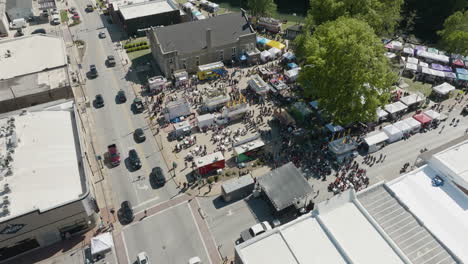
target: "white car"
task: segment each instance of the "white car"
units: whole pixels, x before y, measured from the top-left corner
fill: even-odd
[[[197,256],[195,257],[190,258],[188,264],[202,264],[201,259]]]
[[[241,235],[242,242],[244,242],[267,231],[272,229],[272,228],[268,222],[266,221],[259,223],[242,232]]]
[[[140,264],[149,264],[149,259],[146,253],[147,252],[140,252],[137,256],[137,263]]]

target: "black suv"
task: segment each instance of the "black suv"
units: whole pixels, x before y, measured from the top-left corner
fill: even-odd
[[[151,172],[150,177],[150,179],[156,183],[156,184],[160,186],[164,186],[166,182],[166,178],[164,174],[162,169],[159,167],[154,167]]]
[[[90,77],[95,78],[98,76],[98,72],[96,67],[93,63],[93,65],[90,65],[90,69],[89,74]]]
[[[120,210],[118,211],[118,215],[120,220],[123,224],[127,224],[132,222],[134,220],[134,216],[133,211],[131,205],[129,201],[126,201],[122,202]]]
[[[117,94],[117,98],[120,103],[122,103],[126,102],[127,99],[126,96],[125,92],[123,90],[119,90]]]
[[[140,143],[145,141],[146,139],[146,137],[142,128],[137,128],[134,132],[134,138],[137,143]]]
[[[141,168],[141,161],[135,149],[131,149],[129,152],[129,161],[132,168],[137,170]]]
[[[114,56],[110,55],[106,57],[108,58],[107,59],[106,62],[108,67],[112,67],[116,65],[116,61]]]
[[[101,94],[97,94],[95,98],[95,103],[96,107],[98,107],[99,108],[104,106],[104,100]]]

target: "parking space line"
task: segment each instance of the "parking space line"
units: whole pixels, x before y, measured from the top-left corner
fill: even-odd
[[[123,245],[125,250],[125,255],[126,253],[128,263],[131,263],[129,255],[128,249],[126,245],[124,234],[123,229],[120,234],[121,234],[121,237]]]
[[[205,243],[204,238],[198,225],[198,223],[193,212],[193,210],[191,206],[187,203],[188,206],[190,211],[197,230],[203,245],[206,254],[208,258],[209,263],[212,264],[211,256],[210,255],[207,247]]]

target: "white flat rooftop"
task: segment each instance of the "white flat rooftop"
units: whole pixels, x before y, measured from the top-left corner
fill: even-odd
[[[220,152],[214,152],[216,153],[209,154],[205,156],[201,157],[195,159],[195,163],[198,169],[199,168],[200,168],[218,161],[224,160],[224,157],[222,153]]]
[[[456,187],[446,180],[444,185],[440,187],[433,187],[431,181],[438,173],[429,166],[425,166],[401,177],[387,184],[395,194],[411,211],[415,215],[419,218],[424,225],[464,263],[468,263],[468,245],[467,241],[468,227],[468,197]],[[454,156],[454,161],[465,159],[459,166],[466,166],[467,155],[458,157]]]
[[[432,159],[435,160],[435,163],[439,163],[442,166],[441,171],[448,171],[451,175],[456,175],[462,179],[467,186],[468,184],[468,140],[458,144],[452,147],[438,153],[433,156]],[[462,184],[461,182],[457,184]]]
[[[36,34],[34,35],[0,41],[0,80],[7,79],[39,72],[49,69],[55,68],[68,65],[67,64],[65,45],[63,39],[55,36]],[[9,50],[9,57],[6,55]]]
[[[256,149],[264,146],[265,144],[263,140],[259,139],[252,141],[238,146],[234,148],[236,155],[239,155]]]
[[[0,176],[0,189],[4,189],[4,184],[8,183],[11,192],[7,194],[10,202],[9,208],[10,214],[3,216],[0,211],[0,222],[36,210],[45,211],[74,200],[85,192],[85,181],[79,167],[79,155],[75,131],[75,125],[70,110],[56,109],[27,113],[21,116],[15,115],[15,129],[18,140],[13,156],[12,169],[13,174],[9,176]],[[0,155],[6,155],[6,137],[0,137]],[[8,118],[2,118],[0,122],[1,131],[5,131]],[[0,175],[4,175],[4,171]]]
[[[119,7],[119,9],[124,19],[126,20],[153,15],[172,11],[176,9],[170,5],[167,1],[151,1],[147,2],[129,5],[123,5]]]

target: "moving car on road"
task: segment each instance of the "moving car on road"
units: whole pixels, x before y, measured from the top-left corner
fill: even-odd
[[[134,132],[134,138],[137,143],[140,143],[145,141],[146,139],[146,137],[142,128],[137,128]]]
[[[104,105],[104,100],[101,94],[97,94],[95,98],[95,104],[97,108],[103,107]]]
[[[124,201],[123,203],[122,201],[121,207],[118,212],[118,216],[120,221],[124,224],[126,224],[130,223],[134,220],[134,216],[133,211],[131,205],[129,201]]]
[[[116,61],[114,56],[110,55],[108,56],[107,57],[106,62],[107,66],[112,67],[116,65]]]
[[[35,30],[30,34],[46,34],[46,30],[42,28],[40,28]]]
[[[110,162],[112,166],[118,166],[120,163],[120,154],[118,151],[116,144],[112,144],[108,146],[108,150]]]
[[[77,11],[76,7],[71,7],[68,9],[69,13],[73,14]]]
[[[91,66],[90,64],[90,68],[89,75],[90,77],[95,78],[98,76],[98,72],[96,67],[93,63]]]
[[[88,4],[85,9],[86,12],[93,12],[94,10],[94,9],[93,5],[89,4]]]
[[[149,264],[149,259],[146,253],[147,252],[140,252],[137,256],[137,264]]]
[[[131,149],[129,152],[129,162],[132,168],[136,170],[140,169],[142,165],[141,166],[141,161],[135,149]]]
[[[189,259],[188,264],[202,264],[201,259],[197,256],[195,257],[193,257]]]
[[[98,38],[104,39],[102,38],[106,38],[106,36],[105,32],[99,32],[98,36],[100,37]]]
[[[144,108],[143,102],[142,102],[141,98],[137,97],[138,98],[135,98],[133,102],[132,107],[135,113],[139,113],[143,112]]]
[[[155,184],[159,186],[164,186],[166,182],[166,178],[163,171],[160,167],[154,167],[150,175],[150,180],[154,181]]]
[[[267,231],[272,229],[270,225],[267,221],[264,221],[253,226],[248,229],[243,231],[241,234],[241,238],[242,242],[244,242]]]

